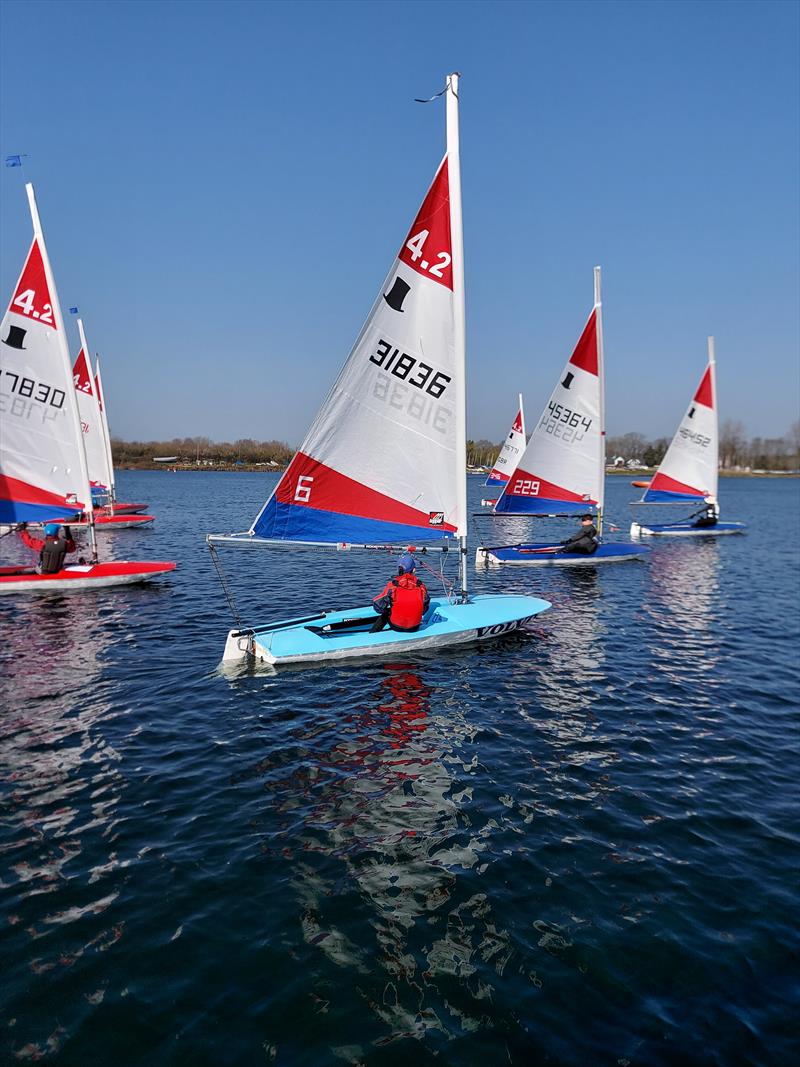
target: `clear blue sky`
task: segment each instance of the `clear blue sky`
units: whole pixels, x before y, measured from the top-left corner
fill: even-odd
[[[608,431],[671,434],[703,369],[707,333],[716,334],[721,417],[741,419],[750,433],[779,437],[798,416],[798,180],[798,4],[788,2],[548,3],[37,3],[3,0],[0,152],[28,154],[25,176],[35,183],[62,304],[81,306],[92,348],[102,353],[114,432],[129,439],[180,436],[279,438],[298,444],[353,341],[444,150],[444,107],[412,103],[439,90],[448,70],[462,71],[462,146],[468,314],[469,436],[502,437],[521,389],[534,420],[591,309],[593,265],[604,266]],[[1,168],[2,301],[9,299],[30,234],[21,170]]]

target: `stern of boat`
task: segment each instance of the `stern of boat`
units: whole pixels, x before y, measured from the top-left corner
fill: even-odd
[[[497,566],[500,562],[497,557],[493,554],[491,550],[483,547],[478,547],[476,550],[475,561],[475,566]]]
[[[228,632],[222,659],[222,665],[232,665],[248,663],[254,656],[253,629],[235,629]]]

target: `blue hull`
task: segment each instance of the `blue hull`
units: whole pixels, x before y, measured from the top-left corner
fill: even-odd
[[[690,521],[672,523],[656,524],[633,523],[631,527],[631,537],[652,536],[716,536],[745,533],[746,524],[737,522],[718,522],[713,526],[698,526]]]
[[[550,543],[523,543],[515,545],[477,548],[475,564],[494,565],[555,566],[590,566],[645,558],[650,550],[644,546],[625,543],[613,543],[601,544],[592,555],[543,550],[554,548]]]
[[[242,663],[254,660],[275,665],[308,663],[434,650],[444,647],[495,638],[518,629],[552,605],[548,601],[528,596],[487,595],[473,597],[465,604],[452,604],[444,599],[433,599],[419,630],[410,634],[387,630],[370,634],[369,629],[378,617],[371,606],[326,613],[255,628],[230,631],[222,664]]]

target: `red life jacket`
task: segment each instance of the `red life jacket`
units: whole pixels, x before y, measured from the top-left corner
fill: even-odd
[[[421,623],[424,611],[425,587],[413,574],[404,574],[392,580],[392,604],[389,621],[392,626],[404,630],[416,629]]]

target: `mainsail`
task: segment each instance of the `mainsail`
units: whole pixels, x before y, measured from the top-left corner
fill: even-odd
[[[604,481],[605,445],[603,422],[603,378],[600,268],[595,268],[595,304],[580,338],[534,430],[526,449],[495,506],[495,512],[537,515],[581,513],[592,509],[602,510]]]
[[[26,186],[35,234],[26,260],[0,328],[0,523],[11,524],[71,516],[78,510],[92,511],[85,456],[78,430],[79,418],[63,321],[31,184]]]
[[[108,485],[112,501],[116,499],[114,471],[107,412],[103,391],[100,366],[100,360],[98,355],[95,365],[94,385],[100,416],[102,434],[106,458],[106,468],[109,480]]]
[[[109,489],[110,483],[101,416],[94,383],[83,324],[80,318],[78,323],[81,345],[79,353],[73,366],[73,379],[77,398],[91,487],[105,492]]]
[[[447,155],[441,164],[342,371],[283,477],[252,525],[250,533],[259,539],[319,544],[388,544],[430,542],[466,536],[463,361],[457,355],[459,261],[460,232],[451,234],[451,192]]]
[[[718,446],[714,338],[708,337],[708,363],[699,386],[658,469],[642,499],[641,503],[665,503],[689,501],[716,503],[718,482]]]
[[[504,486],[517,468],[526,446],[526,438],[522,395],[520,393],[518,410],[509,432],[504,442],[499,455],[486,481],[484,486]]]

